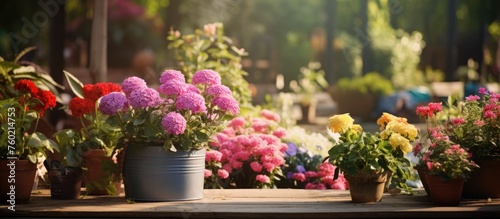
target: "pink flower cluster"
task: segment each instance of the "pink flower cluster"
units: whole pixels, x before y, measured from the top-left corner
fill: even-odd
[[[280,170],[281,166],[285,164],[284,153],[289,147],[280,140],[286,135],[286,130],[277,126],[276,121],[279,121],[279,115],[275,114],[272,120],[268,119],[272,117],[256,118],[251,118],[237,117],[230,121],[227,128],[217,134],[211,146],[212,150],[207,152],[206,161],[207,166],[212,172],[217,169],[227,171],[231,177],[238,178],[240,174],[252,175],[250,179],[255,182],[256,187],[261,187],[264,185],[272,186],[274,177]],[[269,115],[274,112],[264,110],[262,114]],[[245,169],[251,172],[242,173]],[[237,187],[242,185],[235,185]]]
[[[338,178],[334,180],[334,174],[335,168],[332,164],[328,162],[324,162],[319,165],[317,171],[307,171],[303,173],[301,172],[292,173],[288,177],[294,180],[298,181],[302,183],[306,183],[305,185],[305,189],[317,189],[324,190],[329,188],[333,189],[342,190],[348,190],[349,186],[346,179],[345,179],[343,174],[339,174]]]
[[[443,110],[442,104],[441,102],[437,103],[431,102],[426,106],[420,106],[416,108],[416,114],[422,117],[426,117],[431,118],[437,113]]]

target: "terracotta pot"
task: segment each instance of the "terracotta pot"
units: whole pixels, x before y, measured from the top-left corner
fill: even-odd
[[[368,176],[366,175],[344,175],[349,184],[349,189],[352,201],[353,202],[358,203],[377,202],[381,201],[384,192],[385,184],[387,180],[387,172],[381,174],[376,174]]]
[[[103,162],[113,162],[111,157],[106,156],[106,151],[101,149],[89,149],[83,156],[83,166],[84,168],[83,177],[87,193],[87,195],[116,195],[121,193],[121,182],[116,182],[111,185],[110,178],[103,171]],[[114,191],[107,191],[109,190],[116,190]]]
[[[21,203],[25,203],[29,202],[31,195],[32,190],[37,168],[36,164],[35,164],[28,160],[0,160],[0,179],[2,183],[0,185],[0,203],[10,203],[13,199],[15,204]]]
[[[431,196],[431,200],[437,205],[442,206],[456,206],[460,204],[462,191],[465,179],[463,178],[458,178],[445,180],[439,176],[427,174],[426,178],[430,191]]]
[[[428,170],[423,168],[418,168],[416,167],[413,169],[417,170],[419,176],[424,188],[427,195],[430,195],[430,192],[426,177],[427,176],[429,172]]]
[[[76,199],[80,198],[81,193],[82,173],[81,167],[77,169],[68,169],[68,171],[54,170],[50,170],[48,173],[50,184],[51,199]]]
[[[483,158],[481,159],[473,159],[480,167],[473,170],[470,176],[466,181],[464,185],[462,196],[465,198],[478,198],[482,199],[489,198],[500,198],[500,183],[499,179],[500,173],[500,159],[494,159]]]

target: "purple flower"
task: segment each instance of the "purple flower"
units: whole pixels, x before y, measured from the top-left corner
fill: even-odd
[[[216,72],[212,70],[208,69],[204,69],[206,70],[201,70],[196,72],[193,76],[192,81],[193,84],[205,84],[212,85],[221,84],[221,79],[220,75]]]
[[[208,87],[206,91],[208,95],[216,96],[223,95],[232,95],[232,93],[230,89],[226,86],[224,85],[220,85],[216,84],[218,85],[212,85]]]
[[[297,165],[296,169],[297,171],[297,172],[301,173],[305,173],[306,171],[303,165]]]
[[[186,128],[186,121],[184,117],[180,114],[176,112],[170,112],[164,116],[161,123],[163,127],[169,135],[170,134],[176,135],[183,134]]]
[[[235,98],[229,95],[221,95],[216,97],[212,100],[212,103],[217,106],[222,110],[231,113],[232,115],[236,115],[239,114],[239,110],[240,110],[238,103]]]
[[[164,83],[157,88],[157,91],[165,95],[170,96],[177,96],[181,94],[186,92],[188,88],[188,85],[184,82],[176,80],[172,80]]]
[[[138,90],[131,92],[129,99],[130,104],[133,108],[138,109],[140,108],[155,107],[161,102],[161,99],[158,92],[155,90],[151,88],[145,87],[147,88],[142,88]]]
[[[292,179],[293,178],[293,174],[295,173],[291,172],[287,172],[286,177],[288,179]]]
[[[122,89],[127,96],[128,96],[134,91],[147,87],[147,86],[146,82],[142,79],[138,77],[133,76],[126,79],[122,82]]]
[[[205,99],[200,94],[194,93],[184,93],[180,95],[176,101],[176,105],[177,109],[182,110],[190,110],[195,114],[199,112],[203,112],[206,113],[207,111],[205,104]]]
[[[118,111],[123,110],[127,107],[128,107],[128,102],[126,97],[123,93],[119,92],[112,92],[102,97],[99,104],[99,109],[103,114],[108,115],[113,115],[117,113]]]
[[[295,143],[291,142],[288,143],[288,148],[285,152],[285,155],[289,157],[295,156],[297,153],[297,145]]]
[[[186,83],[185,82],[185,78],[183,74],[179,71],[170,69],[163,72],[160,77],[160,82],[163,84],[167,83],[169,81],[174,80],[182,82]]]

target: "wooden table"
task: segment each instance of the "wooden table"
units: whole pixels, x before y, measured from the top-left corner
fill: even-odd
[[[48,190],[41,190],[39,194],[34,194],[30,204],[20,204],[15,206],[15,212],[8,210],[6,205],[0,205],[0,213],[2,217],[8,216],[31,217],[90,217],[141,218],[150,217],[173,218],[395,218],[421,218],[438,217],[442,218],[479,217],[500,217],[500,199],[482,200],[463,200],[458,207],[435,207],[423,190],[415,189],[414,196],[385,194],[381,202],[364,204],[352,203],[348,191],[330,190],[263,189],[228,189],[224,190],[204,190],[205,198],[193,201],[159,202],[147,202],[127,203],[123,195],[117,196],[87,196],[77,200],[51,200]]]

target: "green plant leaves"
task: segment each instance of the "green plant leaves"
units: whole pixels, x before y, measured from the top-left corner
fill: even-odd
[[[74,76],[70,73],[66,71],[64,71],[65,76],[71,89],[75,95],[81,98],[84,98],[82,88],[83,88],[83,84]]]

